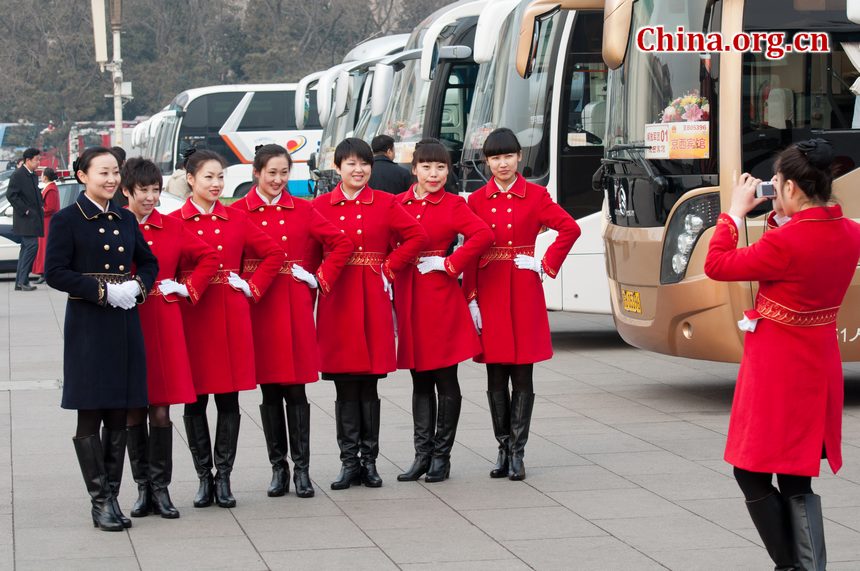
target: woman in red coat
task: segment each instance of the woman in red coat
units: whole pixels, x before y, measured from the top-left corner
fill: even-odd
[[[53,168],[48,167],[43,170],[42,181],[45,185],[42,191],[42,196],[44,207],[44,235],[38,239],[38,248],[32,272],[41,276],[32,283],[44,283],[44,273],[45,251],[47,243],[50,221],[50,217],[57,212],[60,208],[59,192],[55,181],[59,178]]]
[[[169,405],[192,403],[196,401],[179,304],[182,298],[193,304],[197,302],[217,270],[218,258],[215,250],[190,233],[177,219],[163,216],[155,208],[161,194],[162,176],[157,166],[149,160],[131,158],[123,165],[121,173],[122,192],[128,200],[128,208],[135,215],[143,236],[159,263],[157,281],[139,310],[146,351],[148,407],[129,410],[127,420],[128,439],[127,448],[133,477],[138,486],[139,495],[131,511],[131,517],[144,517],[152,513],[159,514],[164,518],[179,518],[179,513],[171,501],[168,490],[172,477],[172,440],[173,428],[169,415]],[[191,287],[177,283],[180,264],[195,269],[187,281]],[[147,414],[149,418],[149,433],[146,424]]]
[[[789,221],[768,231],[751,247],[737,248],[742,218],[766,198],[754,198],[759,180],[744,173],[735,187],[729,213],[720,215],[704,267],[708,276],[719,281],[759,281],[759,288],[754,309],[747,311],[739,325],[745,330],[744,351],[734,396],[725,455],[746,498],[748,510],[764,544],[779,569],[825,569],[826,559],[820,497],[812,493],[811,477],[819,475],[821,457],[826,457],[834,474],[841,466],[841,423],[843,403],[843,373],[835,327],[837,314],[860,258],[860,225],[843,216],[840,206],[831,203],[833,149],[822,138],[795,144],[781,153],[775,162],[777,196]],[[771,484],[775,472],[780,490]]]
[[[493,235],[488,226],[474,214],[461,197],[444,191],[450,165],[450,154],[437,139],[425,139],[417,144],[412,159],[413,171],[418,183],[397,197],[407,211],[422,224],[430,240],[413,265],[397,274],[395,284],[398,333],[398,368],[409,369],[413,380],[412,408],[414,431],[415,459],[411,468],[398,476],[398,481],[414,481],[426,473],[425,482],[438,482],[447,478],[450,471],[450,456],[454,443],[462,399],[457,374],[458,364],[479,354],[481,346],[458,280],[463,268],[478,258],[492,243]],[[449,248],[457,239],[459,233],[465,237],[465,243],[448,256]]]
[[[282,496],[289,491],[289,468],[286,458],[288,447],[292,454],[296,495],[303,498],[313,497],[315,492],[309,477],[309,406],[304,385],[317,381],[319,368],[313,311],[316,290],[327,295],[352,251],[352,242],[313,208],[309,201],[293,199],[286,188],[293,162],[286,148],[271,143],[257,148],[254,160],[254,173],[257,183],[244,198],[232,205],[247,214],[251,221],[280,245],[284,258],[278,275],[264,297],[251,310],[256,362],[256,376],[263,395],[260,414],[273,473],[268,492],[269,497]],[[315,275],[304,270],[306,253],[312,243],[324,246],[328,253]],[[244,276],[253,272],[260,260],[244,259]],[[287,425],[289,425],[289,447],[287,438]]]
[[[344,489],[359,481],[370,488],[383,485],[375,466],[379,450],[380,402],[377,391],[377,381],[396,369],[392,299],[392,283],[396,274],[413,262],[426,243],[427,235],[418,222],[405,211],[395,196],[366,187],[374,157],[368,144],[360,139],[348,138],[337,145],[335,152],[335,164],[342,181],[333,191],[314,200],[314,207],[353,242],[353,250],[335,287],[319,300],[317,314],[317,335],[323,379],[335,381],[337,394],[336,407],[337,436],[342,466],[339,476],[331,485],[331,489]],[[319,248],[313,255],[319,257]]]
[[[490,133],[482,148],[493,177],[489,183],[469,196],[468,204],[493,230],[495,237],[494,245],[464,275],[463,283],[475,323],[482,331],[481,340],[484,352],[474,360],[487,364],[488,398],[495,436],[499,444],[498,459],[490,474],[494,478],[508,477],[514,481],[526,478],[523,460],[534,402],[533,363],[552,358],[552,345],[542,282],[546,275],[555,278],[569,251],[580,234],[579,226],[549,195],[545,188],[528,182],[515,170],[521,158],[521,146],[511,129],[501,128]],[[541,260],[535,258],[535,239],[544,227],[558,231],[558,235]],[[513,392],[508,393],[509,378]]]
[[[218,270],[205,293],[196,304],[182,304],[182,316],[197,401],[186,405],[184,419],[190,450],[201,483],[193,504],[196,508],[211,505],[213,498],[220,507],[232,507],[236,504],[230,488],[230,474],[235,460],[240,421],[238,391],[254,389],[256,380],[249,302],[257,303],[277,275],[284,258],[283,251],[240,210],[225,208],[218,200],[224,186],[223,173],[225,161],[219,154],[206,150],[199,150],[190,154],[186,161],[187,178],[193,193],[183,206],[170,215],[182,221],[183,226],[216,250],[218,255]],[[214,449],[211,444],[206,413],[209,394],[214,394],[218,413]],[[244,259],[260,260],[256,270],[244,279],[239,277]],[[181,279],[191,296],[198,296],[193,283],[186,280],[191,274],[186,267]],[[213,451],[216,476],[212,477]]]

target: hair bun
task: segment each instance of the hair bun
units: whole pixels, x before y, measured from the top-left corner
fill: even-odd
[[[266,145],[261,144],[255,146],[255,154],[260,152],[264,147]]]
[[[197,151],[197,147],[189,147],[182,152],[181,155],[186,161]]]
[[[796,146],[807,159],[812,166],[822,170],[828,169],[834,160],[834,152],[832,146],[827,140],[820,138],[816,138],[797,143]]]

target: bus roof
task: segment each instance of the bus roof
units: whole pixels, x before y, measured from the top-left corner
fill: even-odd
[[[172,108],[185,110],[190,102],[202,96],[217,93],[221,93],[259,91],[284,91],[295,90],[297,83],[272,83],[268,84],[247,84],[219,85],[188,89],[178,94],[165,109]]]

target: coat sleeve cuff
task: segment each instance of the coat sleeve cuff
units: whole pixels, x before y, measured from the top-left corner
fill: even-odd
[[[144,303],[146,300],[148,291],[139,275],[134,278],[134,280],[138,286],[140,291],[137,297],[137,303],[140,304]]]
[[[325,277],[322,268],[321,268],[316,272],[315,277],[316,277],[320,292],[324,295],[328,294],[331,290],[331,285]]]
[[[381,267],[381,270],[388,280],[392,283],[395,278],[395,276],[391,268],[391,262],[390,257],[387,257]]]
[[[444,267],[447,274],[452,277],[457,277],[461,272],[457,270],[452,262],[451,263],[450,257],[446,257],[444,261]]]
[[[553,279],[557,277],[558,270],[550,266],[547,262],[545,258],[541,262],[541,266],[545,274]]]

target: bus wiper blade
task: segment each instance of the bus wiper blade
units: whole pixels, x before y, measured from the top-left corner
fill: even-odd
[[[623,151],[627,151],[630,158],[626,159],[616,157],[606,160],[611,161],[622,161],[627,160],[634,163],[645,171],[650,181],[656,185],[658,193],[664,193],[668,188],[668,180],[663,176],[657,173],[651,163],[643,156],[642,151],[651,149],[651,146],[640,142],[625,144],[618,144],[606,150],[607,155]]]

